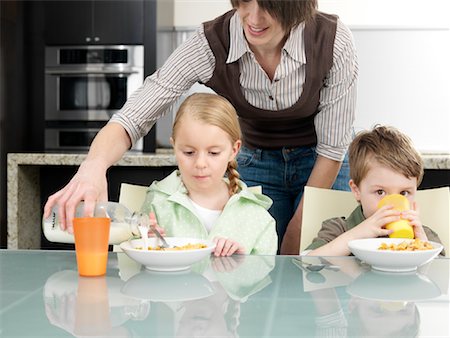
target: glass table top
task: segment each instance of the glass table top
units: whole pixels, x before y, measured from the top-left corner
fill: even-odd
[[[107,276],[90,278],[78,276],[75,253],[71,251],[28,251],[0,250],[0,337],[207,337],[334,337],[353,337],[450,336],[449,274],[450,259],[439,257],[413,273],[389,273],[377,272],[353,257],[242,256],[234,256],[226,258],[208,258],[185,271],[164,273],[146,270],[122,253],[109,252]],[[333,266],[314,272],[307,270],[305,262],[315,264],[324,262]]]

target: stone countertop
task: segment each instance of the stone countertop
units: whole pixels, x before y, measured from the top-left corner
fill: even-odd
[[[44,166],[79,166],[86,157],[86,153],[9,153],[7,157],[7,230],[8,234],[7,245],[8,249],[40,249],[41,227],[41,215],[40,182],[39,169]],[[175,158],[171,149],[162,149],[153,154],[129,152],[114,166],[157,167],[171,167],[176,166]],[[425,169],[435,169],[450,170],[450,154],[423,154]]]
[[[74,165],[79,166],[86,156],[86,153],[10,153],[8,156],[8,165],[35,165],[39,166],[48,165]],[[114,165],[118,166],[138,166],[151,167],[176,166],[175,157],[170,149],[161,149],[154,153],[137,153],[129,152],[119,161]],[[425,169],[450,169],[450,154],[422,154]]]
[[[76,166],[80,165],[87,155],[86,153],[10,153],[8,156],[8,165],[34,165],[38,166],[53,165],[72,165]],[[168,152],[161,151],[157,153],[144,153],[132,152],[126,153],[122,159],[115,164],[115,166],[136,166],[153,167],[176,166],[176,163],[174,155]]]
[[[7,158],[7,244],[8,249],[40,249],[41,225],[40,173],[39,175],[40,168],[47,166],[79,166],[86,157],[87,153],[8,153]],[[148,154],[129,152],[119,161],[114,166],[157,167],[174,167],[176,164],[174,154],[163,151],[158,153]]]

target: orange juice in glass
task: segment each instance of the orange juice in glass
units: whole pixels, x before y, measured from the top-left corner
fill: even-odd
[[[74,228],[75,246],[78,271],[81,276],[100,276],[106,274],[107,261],[108,257],[108,244],[111,219],[104,217],[82,217],[78,218],[74,218],[73,222]]]

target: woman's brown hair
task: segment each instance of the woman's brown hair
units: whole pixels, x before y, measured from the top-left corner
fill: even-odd
[[[229,101],[221,96],[215,94],[205,93],[195,93],[186,98],[180,106],[173,123],[172,134],[172,138],[175,142],[178,127],[179,129],[181,118],[187,114],[204,123],[218,127],[228,134],[232,144],[241,139],[241,131],[236,111]],[[226,174],[229,180],[230,195],[237,193],[240,189],[238,182],[240,176],[237,170],[237,161],[234,159],[228,163]]]
[[[293,28],[297,26],[301,23],[310,19],[314,16],[317,10],[317,0],[256,0],[260,8],[266,11],[281,24],[285,32],[288,33]],[[241,3],[249,2],[246,0],[230,0],[233,8],[238,8]]]

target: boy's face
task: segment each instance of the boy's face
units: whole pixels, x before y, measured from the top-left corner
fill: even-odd
[[[358,186],[350,179],[350,187],[357,201],[361,203],[365,218],[370,217],[377,209],[377,204],[384,196],[392,194],[400,194],[406,196],[412,206],[413,204],[417,188],[417,178],[407,178],[402,174],[382,165],[375,161],[374,160],[366,176],[363,178]]]

